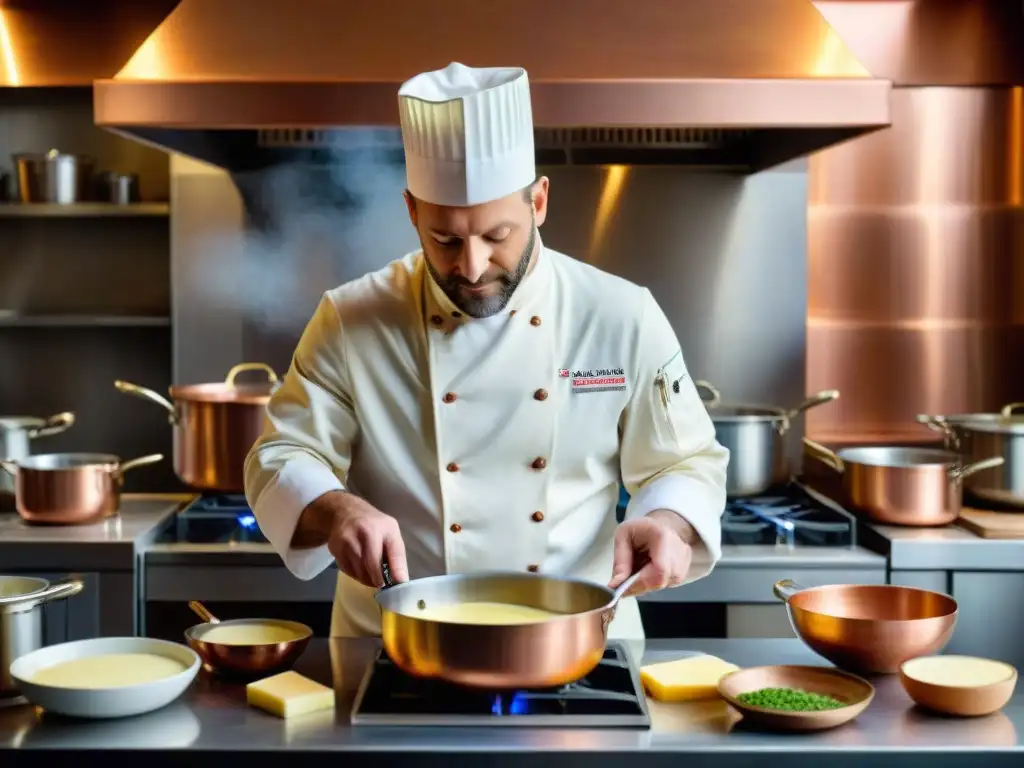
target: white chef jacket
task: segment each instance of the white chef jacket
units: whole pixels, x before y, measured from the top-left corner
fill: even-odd
[[[334,562],[326,547],[295,550],[290,543],[302,509],[325,492],[346,487],[399,521],[411,578],[479,570],[529,570],[606,582],[611,577],[619,477],[631,495],[626,517],[635,519],[661,507],[682,515],[700,535],[688,581],[706,577],[719,557],[728,450],[716,442],[714,427],[686,369],[675,333],[648,290],[545,247],[501,314],[478,320],[462,315],[431,278],[420,251],[326,293],[299,342],[290,369],[268,404],[268,424],[245,462],[246,495],[263,532],[298,579],[311,579]],[[380,613],[370,589],[339,572],[331,636],[380,635]],[[608,636],[643,639],[643,629],[635,599],[622,600]]]

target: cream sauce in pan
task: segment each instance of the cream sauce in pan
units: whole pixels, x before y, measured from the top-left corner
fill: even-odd
[[[542,622],[564,615],[556,612],[524,605],[494,602],[474,602],[473,601],[433,607],[429,606],[412,614],[417,618],[444,623],[487,625],[518,625]]]
[[[295,640],[304,634],[294,628],[278,624],[252,622],[254,623],[215,626],[204,632],[199,638],[202,642],[242,646],[275,644]]]

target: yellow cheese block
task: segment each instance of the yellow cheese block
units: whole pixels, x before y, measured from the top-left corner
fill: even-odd
[[[293,671],[287,671],[246,685],[246,699],[250,705],[264,710],[281,718],[289,718],[335,707],[335,691]]]
[[[715,656],[702,655],[644,666],[640,670],[641,681],[647,694],[658,701],[684,701],[717,697],[717,684],[722,677],[740,668]]]

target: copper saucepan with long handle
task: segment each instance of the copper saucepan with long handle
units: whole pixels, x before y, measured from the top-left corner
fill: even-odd
[[[27,522],[39,524],[85,524],[98,521],[117,512],[125,473],[129,470],[163,461],[163,454],[153,454],[122,462],[117,455],[82,453],[31,454],[17,462],[2,460],[0,467],[15,478],[15,503],[18,514]]]
[[[393,584],[387,564],[383,564],[385,586],[375,596],[382,611],[382,635],[385,652],[400,669],[413,676],[438,679],[468,687],[502,690],[555,687],[577,681],[592,671],[604,655],[608,629],[619,601],[634,583],[639,573],[635,573],[616,589],[585,580],[515,572],[497,572],[442,575]],[[429,606],[443,606],[471,602],[500,603],[537,608],[558,615],[534,623],[501,625],[454,623],[434,620],[418,616]]]
[[[206,669],[229,677],[250,678],[266,676],[289,669],[306,648],[313,633],[310,627],[302,623],[276,619],[241,619],[221,621],[197,601],[191,601],[188,607],[204,621],[185,631],[186,642],[200,657]],[[232,642],[217,641],[213,633],[216,628],[238,629]],[[245,642],[248,634],[253,640],[263,635],[266,642]]]
[[[249,451],[263,431],[266,415],[266,406],[279,383],[277,373],[264,362],[239,363],[231,368],[223,382],[173,386],[169,390],[170,399],[154,391],[126,381],[115,381],[115,387],[120,391],[160,405],[168,411],[170,422],[174,429],[174,470],[183,482],[200,491],[227,493],[244,493],[244,462]],[[249,371],[262,371],[267,381],[255,383],[236,383],[237,375]]]

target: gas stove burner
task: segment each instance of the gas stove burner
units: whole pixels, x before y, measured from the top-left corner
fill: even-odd
[[[380,650],[367,670],[353,704],[351,722],[360,725],[444,726],[596,727],[649,728],[650,719],[637,675],[624,648],[613,642],[608,647],[600,664],[583,680],[559,688],[500,692],[492,692],[463,688],[443,682],[418,679],[405,674]]]
[[[190,505],[178,513],[173,524],[164,534],[160,541],[201,544],[220,543],[263,543],[267,541],[243,495],[209,495],[199,497]]]
[[[724,543],[743,545],[810,546],[851,547],[855,545],[855,525],[853,517],[837,505],[798,483],[792,483],[763,496],[729,500],[722,518],[723,537]]]

